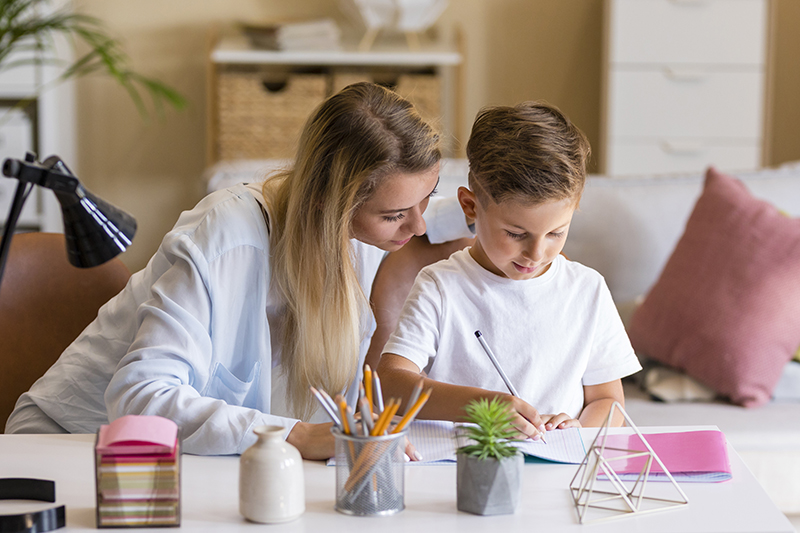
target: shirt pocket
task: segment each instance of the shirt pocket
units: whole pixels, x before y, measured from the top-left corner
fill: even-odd
[[[216,398],[224,401],[230,405],[249,407],[253,407],[257,398],[257,385],[260,372],[260,361],[257,361],[251,370],[248,376],[243,380],[237,377],[221,363],[215,363],[214,370],[208,387],[205,392],[204,396]]]

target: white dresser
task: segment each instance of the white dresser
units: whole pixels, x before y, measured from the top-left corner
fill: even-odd
[[[701,171],[710,164],[726,170],[743,170],[761,167],[764,138],[768,12],[768,0],[606,0],[603,101],[602,151],[607,175],[623,175]]]
[[[35,151],[41,160],[53,154],[59,155],[72,170],[76,171],[74,88],[72,82],[62,82],[41,92],[36,89],[58,76],[59,71],[55,67],[42,65],[27,65],[0,70],[0,166],[6,158],[24,159],[26,151]],[[62,224],[60,207],[52,191],[34,187],[24,206],[16,228],[21,231],[62,231]],[[5,224],[16,189],[19,182],[0,174],[0,229]],[[56,45],[60,57],[69,58],[71,53],[68,43],[57,41]],[[4,64],[12,64],[16,59],[10,55]],[[20,101],[28,101],[27,105],[19,106]]]

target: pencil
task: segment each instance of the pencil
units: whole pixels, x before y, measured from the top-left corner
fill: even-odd
[[[409,399],[405,410],[404,415],[408,413],[416,402],[421,392],[424,384],[424,379],[420,379],[418,383],[415,386]]]
[[[341,395],[337,395],[335,399],[337,403],[339,408],[342,425],[342,429],[344,433],[348,435],[351,434],[351,429],[347,415],[347,405],[345,399]]]
[[[374,396],[375,400],[378,411],[382,412],[384,409],[384,404],[380,379],[376,369],[373,373],[373,384]]]
[[[359,408],[361,415],[361,419],[363,430],[364,436],[368,436],[373,428],[372,416],[369,409],[368,402],[366,398],[361,398],[359,401]]]
[[[373,404],[372,376],[372,372],[370,367],[367,363],[364,367],[364,383],[365,395],[368,401],[370,414],[372,414],[373,410],[372,408]]]
[[[383,435],[391,420],[399,407],[399,401],[394,398],[390,398],[390,399],[383,412],[382,412],[371,433],[372,436],[378,436]]]
[[[486,342],[480,330],[475,330],[475,335],[495,368],[513,396],[520,397],[509,378],[507,376],[490,348]],[[536,428],[540,433],[543,444],[547,442],[544,439],[544,432]]]
[[[391,432],[393,434],[398,433],[404,429],[407,425],[411,423],[429,398],[432,392],[432,388],[430,388],[422,394],[415,403],[410,410],[409,409],[400,421]]]
[[[328,404],[320,392],[315,388],[311,385],[310,389],[312,393],[317,399],[325,411],[331,419],[335,425],[341,429],[342,425],[341,422],[335,412]]]

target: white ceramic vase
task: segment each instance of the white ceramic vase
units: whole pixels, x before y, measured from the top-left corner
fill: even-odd
[[[304,476],[301,456],[298,450],[283,439],[284,428],[279,426],[258,426],[254,431],[258,437],[258,441],[240,456],[239,491],[240,513],[249,520],[261,523],[278,523],[291,521],[299,517],[305,510]]]

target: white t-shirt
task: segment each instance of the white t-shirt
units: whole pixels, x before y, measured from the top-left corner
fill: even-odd
[[[509,392],[475,335],[478,329],[522,398],[543,413],[554,414],[563,412],[577,418],[583,406],[583,386],[602,384],[634,373],[641,369],[604,280],[596,271],[558,255],[547,272],[536,278],[520,281],[497,276],[477,264],[466,249],[421,271],[404,306],[397,328],[383,351],[399,355],[411,360],[433,380],[503,392]]]

